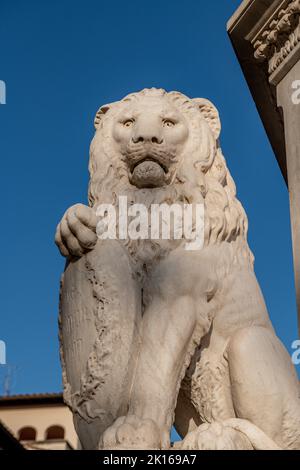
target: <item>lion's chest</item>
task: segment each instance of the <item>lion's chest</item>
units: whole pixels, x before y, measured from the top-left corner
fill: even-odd
[[[136,270],[140,270],[141,269],[146,272],[152,270],[154,266],[158,264],[170,254],[174,250],[180,247],[185,242],[183,239],[179,240],[162,240],[140,239],[136,240],[129,239],[122,241],[122,243],[126,250]]]

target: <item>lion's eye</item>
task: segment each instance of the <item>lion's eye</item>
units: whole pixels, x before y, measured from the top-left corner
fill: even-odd
[[[124,127],[128,127],[128,128],[132,126],[134,122],[134,119],[127,119],[127,120],[123,122]]]
[[[163,124],[166,127],[171,127],[175,126],[175,122],[170,119],[164,119]]]

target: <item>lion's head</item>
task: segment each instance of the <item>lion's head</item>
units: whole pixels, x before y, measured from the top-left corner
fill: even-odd
[[[191,194],[198,194],[204,201],[206,212],[206,244],[219,243],[223,241],[231,241],[240,238],[246,239],[247,231],[247,218],[243,209],[236,197],[235,185],[229,172],[219,144],[219,138],[221,127],[218,111],[212,103],[205,99],[191,99],[178,92],[166,92],[165,90],[152,88],[128,95],[120,101],[103,106],[98,111],[95,118],[96,133],[91,145],[89,169],[90,173],[89,200],[91,206],[103,201],[111,194],[117,195],[130,191],[137,194],[141,191],[153,194],[164,191],[170,194],[190,194],[186,198],[190,203]],[[171,188],[177,189],[172,193]]]

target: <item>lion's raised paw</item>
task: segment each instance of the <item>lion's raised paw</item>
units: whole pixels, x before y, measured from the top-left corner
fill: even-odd
[[[68,257],[81,257],[86,252],[94,248],[97,242],[96,228],[97,222],[96,214],[92,208],[81,204],[75,204],[66,211],[61,221],[57,227],[55,237],[55,242],[63,256]]]

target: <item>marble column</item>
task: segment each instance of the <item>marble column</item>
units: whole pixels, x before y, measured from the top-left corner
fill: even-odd
[[[255,102],[289,191],[295,279],[298,313],[298,321],[300,326],[300,0],[244,0],[227,24],[228,33]]]

